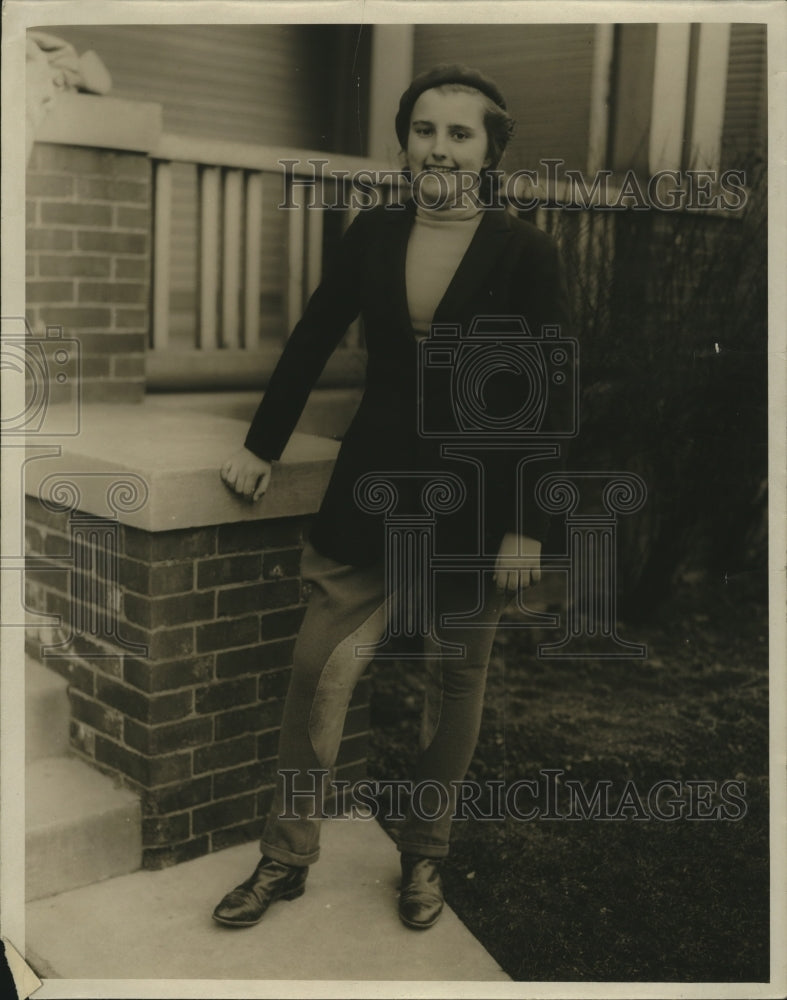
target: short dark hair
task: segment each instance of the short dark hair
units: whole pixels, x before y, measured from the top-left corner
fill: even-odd
[[[484,110],[484,124],[487,134],[490,169],[496,168],[513,133],[515,122],[507,112],[505,100],[496,83],[478,70],[456,64],[441,64],[415,77],[401,98],[395,121],[396,134],[402,149],[406,149],[413,107],[421,94],[430,89],[468,90],[478,92],[486,98]]]

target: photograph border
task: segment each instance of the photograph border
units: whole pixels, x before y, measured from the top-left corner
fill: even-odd
[[[769,499],[771,903],[771,978],[769,983],[536,983],[292,981],[150,980],[45,980],[36,998],[250,997],[415,996],[485,997],[736,997],[781,997],[787,990],[787,959],[782,945],[787,935],[787,822],[787,777],[784,766],[787,743],[787,645],[785,568],[787,476],[785,472],[787,396],[787,150],[787,7],[778,0],[763,2],[581,2],[565,3],[553,0],[466,3],[386,2],[341,2],[328,6],[320,0],[259,0],[118,0],[59,2],[48,0],[7,0],[3,8],[2,57],[2,315],[25,316],[25,164],[24,159],[25,29],[61,24],[238,23],[391,23],[456,22],[460,11],[464,23],[522,23],[710,21],[767,23],[768,45]],[[24,628],[0,628],[0,934],[23,955],[25,951],[24,804]],[[2,442],[2,553],[23,556],[24,540],[18,536],[24,509],[20,490],[25,449],[17,442]],[[2,372],[2,412],[15,414],[24,408],[24,381]],[[18,580],[2,580],[2,620],[12,615],[19,598]]]

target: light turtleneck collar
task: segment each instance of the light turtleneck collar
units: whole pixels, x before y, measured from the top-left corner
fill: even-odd
[[[441,209],[434,209],[425,207],[421,205],[417,205],[416,212],[416,216],[420,219],[439,222],[460,221],[464,221],[476,218],[481,210],[480,205],[474,204],[468,205],[459,205]]]
[[[418,207],[408,242],[405,271],[408,307],[411,323],[417,335],[428,331],[436,309],[444,295],[482,220],[482,212],[474,205],[470,211],[465,205],[455,209],[431,210]]]

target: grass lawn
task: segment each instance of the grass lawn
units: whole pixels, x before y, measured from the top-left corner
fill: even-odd
[[[556,640],[558,633],[527,629],[499,630],[491,660],[482,733],[469,777],[477,781],[538,779],[541,770],[558,770],[557,813],[567,813],[566,780],[578,781],[588,796],[605,781],[612,815],[630,780],[645,810],[630,796],[621,818],[467,820],[455,823],[452,853],[443,868],[448,902],[514,981],[767,981],[769,946],[768,827],[768,601],[745,579],[686,585],[645,624],[620,623],[622,637],[648,645],[646,660],[545,660],[536,656],[537,643]],[[407,778],[417,738],[421,686],[418,662],[373,664],[371,778]],[[682,799],[683,815],[672,821],[655,818],[646,799],[654,784],[667,780],[678,783],[660,800]],[[718,815],[722,782],[739,781],[738,803],[724,807],[732,818],[698,819],[688,815]],[[715,793],[688,782],[716,782]]]

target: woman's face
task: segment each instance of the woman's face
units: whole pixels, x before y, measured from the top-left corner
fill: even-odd
[[[409,167],[414,175],[424,173],[419,183],[424,204],[444,195],[438,207],[449,207],[461,200],[462,192],[469,189],[468,179],[464,178],[458,183],[458,172],[470,172],[477,177],[490,162],[484,116],[485,101],[481,94],[430,89],[419,96],[412,110],[406,153]]]

